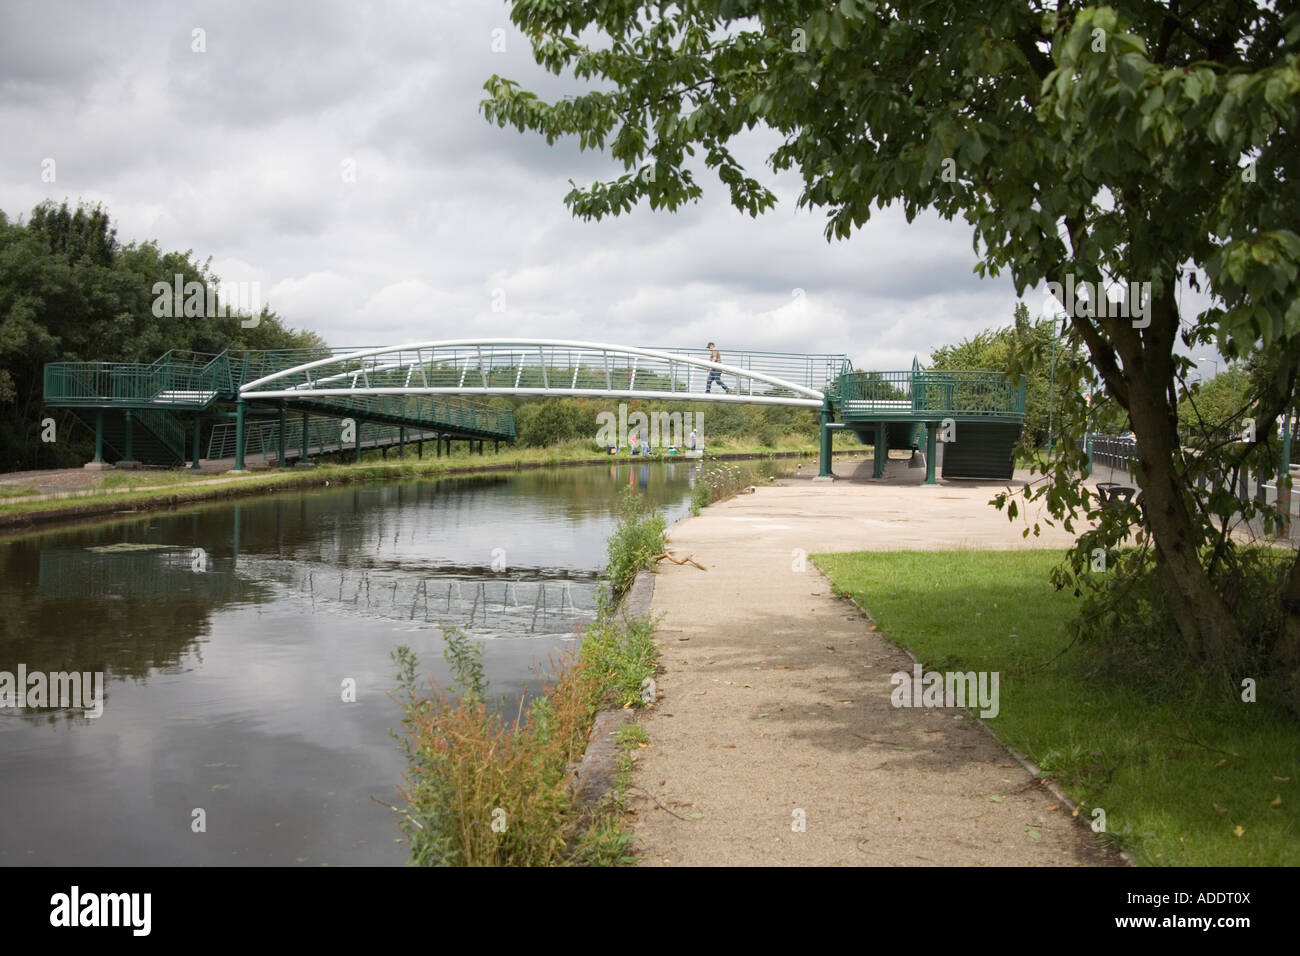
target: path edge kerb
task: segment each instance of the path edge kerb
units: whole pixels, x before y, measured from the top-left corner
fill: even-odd
[[[1041,769],[1024,754],[1004,742],[992,727],[976,712],[967,708],[962,708],[966,713],[996,744],[1013,758],[1030,774],[1033,779],[1069,808],[1076,825],[1087,826],[1087,821],[1077,814],[1081,812],[1080,806],[1048,776],[1043,776]],[[875,629],[874,633],[908,656],[914,664],[925,670],[925,665],[911,650],[890,640],[871,615],[852,595],[845,593],[841,596],[855,607],[858,611]],[[1126,850],[1114,848],[1120,858],[1129,866],[1136,867],[1136,863]]]
[[[609,791],[615,790],[618,750],[614,737],[619,727],[634,720],[637,712],[635,708],[611,707],[598,712],[593,720],[584,753],[575,772],[573,787],[576,801],[584,807],[597,806]],[[627,617],[649,617],[655,586],[654,571],[643,570],[638,572],[631,587],[620,603],[618,614]]]

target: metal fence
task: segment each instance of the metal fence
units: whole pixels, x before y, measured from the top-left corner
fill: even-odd
[[[1208,493],[1227,491],[1243,503],[1251,501],[1261,505],[1277,505],[1279,500],[1276,469],[1260,470],[1240,469],[1235,477],[1228,471],[1213,472],[1202,467],[1196,474],[1192,482],[1198,491]],[[1090,434],[1083,439],[1076,440],[1076,447],[1088,454],[1093,471],[1099,466],[1126,473],[1135,483],[1138,458],[1136,439],[1117,436]],[[1300,516],[1300,496],[1292,494],[1289,499],[1289,513],[1293,516]],[[1292,482],[1300,473],[1300,465],[1292,465],[1289,472]]]
[[[1010,384],[1001,372],[978,370],[930,370],[915,368],[909,371],[853,371],[840,376],[834,388],[837,404],[845,418],[884,417],[923,420],[934,420],[948,417],[975,418],[1021,422],[1024,418],[1026,386],[1023,380],[1017,385]]]
[[[312,455],[351,451],[355,442],[344,443],[339,420],[317,417],[309,421],[307,435],[307,454]],[[252,457],[263,455],[269,458],[277,458],[279,454],[279,421],[249,421],[245,427],[245,455]],[[363,450],[396,445],[402,441],[401,426],[361,422],[355,425]],[[214,426],[209,437],[207,458],[211,460],[234,458],[236,449],[236,423],[222,422]],[[285,450],[287,458],[300,458],[302,446],[302,420],[290,417],[285,421]],[[434,440],[441,433],[407,428],[405,438],[406,443]]]

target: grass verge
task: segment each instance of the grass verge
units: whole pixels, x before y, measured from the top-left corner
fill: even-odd
[[[1280,702],[1262,693],[1255,704],[1184,671],[1153,678],[1147,671],[1097,676],[1079,647],[1065,648],[1064,623],[1077,612],[1078,600],[1048,583],[1049,570],[1063,559],[1063,551],[881,552],[813,556],[839,594],[849,594],[870,613],[890,640],[916,654],[928,670],[997,671],[1001,674],[1000,713],[987,723],[1007,745],[1023,752],[1080,804],[1086,820],[1097,807],[1105,812],[1106,835],[1144,865],[1300,865],[1300,730]]]

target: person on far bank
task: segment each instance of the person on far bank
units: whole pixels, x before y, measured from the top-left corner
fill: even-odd
[[[692,452],[696,449],[697,437],[697,433],[696,429],[692,428],[689,438],[689,448]]]
[[[706,393],[711,392],[711,385],[716,381],[725,392],[729,393],[730,389],[723,382],[720,370],[716,369],[710,371],[708,379],[706,383]],[[710,361],[716,363],[721,363],[721,358],[720,351],[716,348],[715,343],[711,342],[707,344],[710,352]]]

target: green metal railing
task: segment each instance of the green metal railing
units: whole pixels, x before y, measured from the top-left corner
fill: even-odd
[[[186,429],[170,412],[147,408],[132,411],[133,417],[162,441],[173,452],[183,461],[186,456]]]
[[[830,394],[844,420],[935,420],[950,417],[1022,422],[1024,418],[1026,385],[1023,379],[1019,385],[1009,384],[1002,372],[977,370],[930,370],[914,369],[910,371],[852,372],[840,376]]]
[[[355,443],[343,443],[339,419],[317,417],[309,421],[307,433],[307,455],[352,451]],[[245,456],[279,457],[279,421],[262,421],[248,422],[245,427]],[[403,439],[400,426],[363,422],[357,425],[357,431],[363,450],[396,445]],[[214,427],[209,437],[207,459],[212,460],[235,458],[237,429],[233,422],[221,422]],[[299,416],[287,417],[285,424],[285,450],[287,458],[300,458],[302,448],[302,424]],[[404,440],[408,443],[434,440],[441,432],[407,428]]]
[[[48,363],[44,371],[44,392],[46,405],[62,407],[163,407],[193,409],[205,408],[219,398],[233,398],[233,387],[227,354],[213,355],[172,350],[152,363]]]

